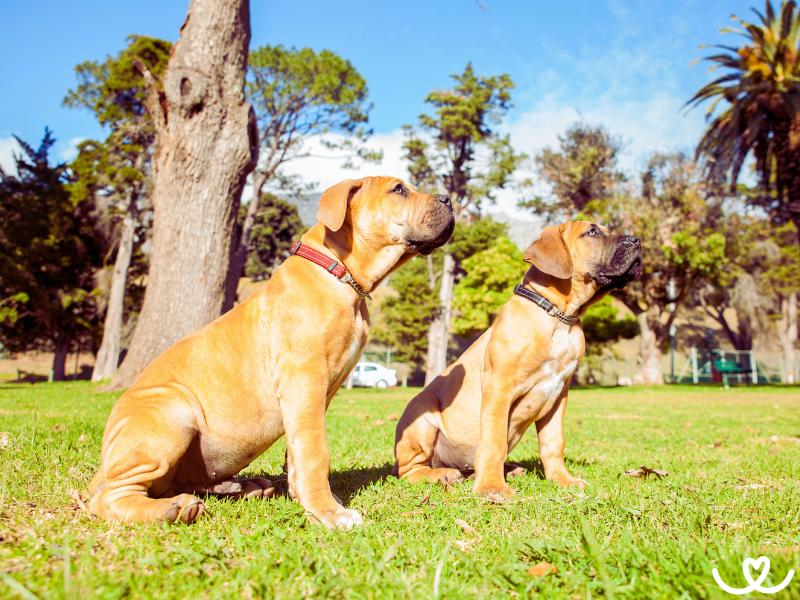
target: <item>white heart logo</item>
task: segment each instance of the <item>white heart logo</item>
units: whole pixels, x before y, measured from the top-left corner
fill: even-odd
[[[742,570],[745,580],[751,585],[753,589],[758,589],[769,573],[770,567],[770,559],[764,555],[756,559],[747,557],[743,562]],[[756,572],[760,571],[757,579],[753,580],[752,573],[755,569]]]
[[[761,556],[756,559],[747,557],[743,562],[742,567],[743,576],[749,585],[744,588],[734,588],[730,586],[721,579],[717,568],[712,568],[712,574],[719,587],[730,594],[738,595],[742,595],[757,591],[766,594],[774,594],[788,586],[794,575],[795,571],[792,568],[781,583],[775,586],[769,587],[765,587],[761,585],[769,575],[770,567],[770,559],[765,556]],[[758,573],[758,577],[754,579],[753,572]]]

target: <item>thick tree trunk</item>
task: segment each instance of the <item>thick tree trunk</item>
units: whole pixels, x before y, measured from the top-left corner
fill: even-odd
[[[641,312],[636,316],[640,326],[639,365],[639,371],[633,378],[634,383],[638,385],[660,385],[664,384],[664,379],[662,369],[662,357],[656,333],[648,319],[647,312]]]
[[[66,377],[66,360],[69,349],[69,339],[59,338],[55,342],[55,347],[52,371],[54,381],[63,381]]]
[[[439,293],[440,309],[430,326],[428,334],[428,351],[427,355],[425,385],[427,385],[447,367],[447,352],[449,341],[452,312],[452,304],[455,273],[455,262],[452,254],[444,253]]]
[[[174,342],[221,315],[225,296],[225,284],[231,257],[231,237],[243,186],[257,159],[257,132],[253,112],[245,100],[243,89],[250,35],[248,0],[192,0],[179,40],[174,46],[164,79],[163,91],[157,91],[149,73],[143,73],[150,87],[147,106],[156,127],[153,190],[154,217],[151,260],[145,299],[126,358],[112,383],[114,387],[130,385],[141,370],[157,355]]]
[[[252,235],[252,231],[256,214],[258,210],[263,189],[269,177],[268,173],[261,171],[255,171],[253,182],[253,194],[247,206],[247,211],[238,238],[234,238],[233,248],[231,252],[231,263],[226,281],[225,298],[223,313],[231,309],[234,305],[237,297],[238,283],[244,273],[244,269],[247,258],[247,253]]]
[[[781,299],[781,317],[778,324],[779,328],[779,336],[782,353],[782,357],[783,371],[781,375],[782,382],[790,384],[798,382],[796,370],[796,351],[795,347],[798,340],[798,307],[797,294],[791,294]]]
[[[92,381],[99,381],[112,377],[116,372],[120,355],[125,293],[128,272],[133,251],[136,222],[135,214],[130,210],[125,216],[122,223],[119,245],[114,265],[104,324],[103,336],[101,344],[96,357],[95,366],[92,373]]]

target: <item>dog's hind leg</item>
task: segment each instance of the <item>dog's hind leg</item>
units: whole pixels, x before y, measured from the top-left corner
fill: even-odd
[[[432,466],[436,441],[440,431],[425,419],[424,402],[424,397],[418,395],[409,405],[398,423],[396,434],[395,450],[396,462],[393,473],[397,476],[412,482],[425,481],[439,482],[445,484],[455,483],[464,480],[463,474],[458,469]]]
[[[150,497],[151,492],[169,488],[169,481],[179,460],[183,456],[197,432],[192,411],[178,399],[174,402],[162,398],[157,402],[149,402],[145,399],[137,400],[141,405],[127,407],[122,399],[115,408],[117,415],[116,422],[108,428],[104,437],[100,471],[93,481],[93,493],[88,503],[91,512],[105,519],[127,522],[148,522],[165,521],[190,523],[203,512],[204,506],[200,499],[190,494],[182,494],[165,498]]]

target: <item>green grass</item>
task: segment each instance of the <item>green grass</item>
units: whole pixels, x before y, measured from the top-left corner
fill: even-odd
[[[593,389],[572,391],[567,420],[567,457],[573,472],[591,482],[585,493],[560,489],[541,478],[535,434],[530,432],[511,457],[529,468],[528,475],[511,481],[518,494],[508,505],[492,505],[471,495],[469,482],[449,488],[409,484],[388,477],[395,420],[414,390],[344,391],[333,401],[328,418],[335,494],[365,515],[365,527],[350,532],[328,531],[307,521],[300,507],[284,495],[271,500],[207,500],[207,512],[192,526],[110,524],[88,518],[70,494],[83,488],[96,467],[103,425],[114,398],[85,383],[0,385],[0,432],[8,432],[8,445],[0,451],[0,597],[201,597],[512,598],[539,594],[548,598],[729,598],[713,581],[710,570],[716,566],[731,586],[744,587],[740,564],[745,556],[767,555],[773,563],[768,583],[777,584],[790,568],[800,569],[800,395],[797,388],[735,389],[676,387],[661,389]],[[265,474],[282,483],[283,443],[279,443],[253,464],[246,474]],[[622,472],[644,465],[669,471],[664,479],[632,479]],[[531,565],[551,562],[559,571],[539,577],[528,574]],[[800,598],[800,574],[779,597]]]

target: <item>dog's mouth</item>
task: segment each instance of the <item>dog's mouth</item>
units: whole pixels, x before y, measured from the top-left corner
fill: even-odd
[[[435,236],[430,238],[426,236],[416,236],[407,238],[405,244],[410,251],[424,255],[429,255],[436,249],[447,243],[454,231],[455,227],[455,220],[451,215],[440,231]]]
[[[642,255],[640,250],[633,251],[622,248],[619,248],[612,259],[595,277],[598,284],[603,290],[617,289],[621,288],[640,277],[642,273],[643,265]]]

